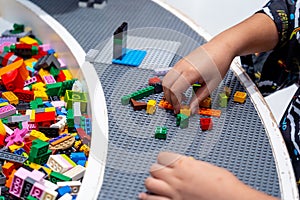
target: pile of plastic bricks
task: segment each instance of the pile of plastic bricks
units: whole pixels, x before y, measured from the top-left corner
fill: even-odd
[[[86,167],[89,151],[91,128],[91,120],[87,113],[88,104],[86,91],[79,80],[73,77],[63,60],[50,44],[43,44],[30,28],[22,24],[14,24],[12,28],[3,32],[0,38],[0,133],[0,199],[44,199],[51,200],[58,199],[62,200],[75,199],[79,191]]]

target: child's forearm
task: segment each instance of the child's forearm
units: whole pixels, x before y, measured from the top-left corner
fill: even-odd
[[[230,64],[235,56],[245,55],[253,53],[262,52],[267,51],[273,49],[276,45],[278,41],[278,34],[275,23],[273,21],[270,17],[266,15],[261,13],[257,13],[240,23],[234,26],[219,34],[210,41],[202,46],[208,53],[212,58],[222,74],[227,71]]]

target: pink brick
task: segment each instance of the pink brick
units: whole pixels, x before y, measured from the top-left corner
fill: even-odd
[[[66,69],[67,67],[67,66],[62,59],[58,58],[58,60],[60,64],[60,68],[62,69]]]
[[[43,195],[45,188],[46,190],[45,186],[44,186],[40,183],[39,182],[35,182],[30,192],[30,195],[38,199],[42,199],[41,198]]]
[[[49,84],[56,83],[56,82],[55,78],[51,75],[47,75],[49,76],[45,76],[43,77],[44,81],[45,84]]]
[[[50,45],[51,44],[43,44],[38,46],[41,48],[42,48],[43,51],[47,51],[51,49],[52,49]]]
[[[30,175],[30,171],[29,171],[24,168],[21,167],[15,172],[14,177],[11,184],[9,192],[13,195],[17,197],[20,197],[22,191],[23,183],[24,185],[24,180]]]
[[[37,78],[34,76],[32,77],[28,80],[27,79],[24,83],[24,86],[30,85],[31,84],[37,82]]]
[[[6,105],[8,106],[4,106],[0,108],[0,118],[4,118],[8,116],[12,115],[16,113],[16,108],[12,105]]]

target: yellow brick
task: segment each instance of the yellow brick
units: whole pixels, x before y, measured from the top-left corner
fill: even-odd
[[[36,170],[39,170],[42,166],[38,164],[31,162],[33,163],[30,163],[29,167]]]
[[[156,110],[156,101],[154,100],[149,100],[147,103],[146,113],[150,114],[154,114],[154,113]]]
[[[46,90],[45,86],[44,88],[45,84],[41,82],[36,83],[32,84],[32,90],[35,91],[46,91]]]
[[[20,38],[19,42],[21,43],[30,44],[28,45],[38,44],[38,42],[34,39],[28,36],[27,36]]]
[[[8,100],[10,104],[13,104],[17,105],[19,103],[19,99],[18,98],[13,92],[9,91],[5,92],[3,92],[2,95],[2,97]]]
[[[2,122],[2,120],[0,120],[0,134],[5,136],[6,135],[6,131],[4,126]]]
[[[48,100],[48,96],[46,92],[42,91],[34,91],[34,99],[38,98],[42,98],[43,101],[47,101]]]
[[[45,134],[39,131],[33,130],[32,130],[30,134],[29,139],[32,140],[39,139],[43,141],[48,141],[49,139],[49,138],[45,136]]]
[[[72,78],[72,76],[69,70],[65,69],[66,70],[62,70],[66,78],[66,80],[71,80]]]
[[[52,171],[52,170],[46,167],[42,166],[43,169],[47,174],[49,177],[50,175]]]
[[[38,73],[39,73],[40,77],[44,78],[42,77],[46,76],[50,75],[49,71],[45,70],[42,68],[41,68]]]
[[[29,115],[30,117],[30,122],[35,122],[35,110],[26,110],[26,115]]]
[[[56,111],[55,107],[47,107],[46,109],[45,107],[45,112],[54,112],[52,111],[56,112]]]
[[[0,107],[1,107],[5,106],[9,104],[8,102],[2,102],[1,104],[0,102]]]
[[[28,59],[27,59],[24,61],[25,65],[31,68],[33,68],[33,63],[38,61],[36,60],[38,59],[32,58]]]
[[[9,148],[11,152],[15,152],[14,151],[23,147],[24,147],[24,143],[19,144],[21,145],[14,144],[9,146],[8,148]]]

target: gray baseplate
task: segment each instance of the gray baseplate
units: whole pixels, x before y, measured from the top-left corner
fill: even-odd
[[[222,110],[221,118],[213,118],[214,126],[212,131],[202,132],[199,128],[199,116],[194,116],[190,121],[189,128],[182,130],[175,126],[175,118],[172,113],[158,109],[154,115],[148,115],[143,111],[135,111],[129,106],[121,106],[120,97],[146,86],[148,79],[154,75],[154,71],[115,65],[108,65],[96,63],[95,66],[103,87],[107,103],[109,122],[109,145],[107,162],[103,184],[98,199],[136,199],[139,192],[145,191],[143,183],[145,178],[149,175],[148,169],[155,160],[158,152],[162,150],[168,150],[193,156],[198,159],[210,162],[230,170],[244,182],[254,188],[280,198],[280,192],[277,173],[270,145],[261,121],[251,101],[248,97],[245,104],[234,103],[231,98],[228,107]],[[110,38],[114,30],[124,21],[129,22],[129,28],[159,27],[179,31],[198,42],[193,45],[180,46],[179,51],[181,56],[176,56],[172,61],[171,66],[183,55],[187,53],[197,46],[203,44],[205,40],[185,24],[170,13],[149,0],[132,0],[128,1],[116,0],[110,0],[104,9],[78,8],[76,0],[53,0],[49,1],[31,0],[60,22],[77,40],[86,51],[93,49],[100,43]],[[244,89],[230,71],[220,86],[220,90],[224,85],[231,87],[233,91],[243,91]],[[154,130],[157,125],[164,125],[169,128],[167,141],[154,139]],[[144,32],[143,37],[155,38],[180,42],[176,36],[171,35],[167,38]],[[150,96],[158,101],[162,94]],[[220,91],[216,90],[213,96],[217,95]],[[215,104],[216,108],[216,98],[214,98]]]

